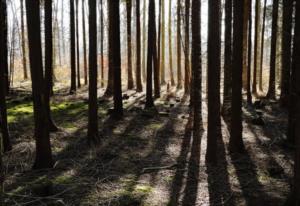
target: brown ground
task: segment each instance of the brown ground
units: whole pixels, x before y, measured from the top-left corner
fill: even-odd
[[[111,106],[111,101],[99,99],[99,115],[102,144],[90,149],[86,144],[87,106],[86,87],[74,96],[68,96],[66,91],[58,91],[58,95],[53,99],[53,117],[62,130],[51,136],[53,154],[56,161],[55,168],[47,171],[29,171],[34,159],[34,147],[31,103],[26,92],[18,93],[9,100],[9,113],[10,127],[15,148],[10,153],[6,154],[4,159],[6,171],[5,192],[5,205],[112,205],[118,206],[159,205],[244,206],[278,206],[283,204],[289,193],[289,183],[292,173],[292,149],[286,146],[283,141],[287,115],[276,103],[268,104],[263,111],[266,124],[262,126],[255,126],[252,122],[255,112],[252,108],[244,108],[244,139],[247,153],[240,155],[229,154],[227,148],[229,134],[227,124],[222,120],[222,138],[218,146],[219,163],[217,167],[205,165],[206,139],[206,131],[203,132],[199,167],[194,167],[189,163],[192,138],[188,115],[188,100],[182,97],[182,91],[173,94],[169,94],[156,101],[158,113],[143,110],[144,94],[136,94],[132,91],[127,93],[131,96],[125,103],[126,111],[123,119],[118,121],[109,118],[107,111]],[[204,129],[207,125],[207,111],[205,103],[203,109]]]

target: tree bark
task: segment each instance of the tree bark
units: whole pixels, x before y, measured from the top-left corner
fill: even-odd
[[[249,8],[248,28],[248,51],[247,68],[247,103],[250,105],[252,105],[252,101],[251,86],[251,74],[252,56],[252,0],[249,0],[249,5],[248,10]]]
[[[185,77],[184,86],[185,94],[189,94],[190,92],[190,31],[189,27],[190,21],[190,0],[185,0],[185,53]]]
[[[263,70],[264,54],[264,47],[265,29],[266,13],[267,6],[266,3],[267,5],[267,0],[265,0],[264,3],[263,20],[262,25],[261,42],[261,53],[260,60],[259,81],[259,90],[262,91],[263,91],[263,80],[262,78],[263,74]]]
[[[78,19],[79,21],[78,15],[79,11],[78,0],[75,0],[76,4],[75,22],[76,26],[76,62],[77,66],[76,64],[77,70],[77,84],[79,89],[81,87],[81,83],[80,66],[80,60],[79,43],[79,26]]]
[[[84,84],[87,85],[88,83],[88,77],[87,60],[87,56],[86,39],[86,33],[85,16],[85,0],[82,0],[82,24],[83,46],[83,53],[84,57],[83,55],[84,69]]]
[[[27,66],[26,49],[25,42],[25,37],[24,20],[24,0],[20,0],[21,20],[21,41],[22,57],[23,71],[23,75],[25,80],[27,80],[28,79]]]
[[[162,1],[161,14],[161,47],[160,71],[160,80],[162,85],[166,84],[165,75],[165,42],[165,0],[160,0]]]
[[[258,41],[259,35],[260,17],[260,0],[256,0],[255,7],[255,29],[254,46],[254,63],[253,74],[252,89],[252,93],[255,95],[257,95],[257,80],[258,56]]]
[[[177,0],[177,88],[180,89],[182,88],[182,82],[181,65],[181,0]]]
[[[142,75],[141,72],[141,36],[140,19],[140,0],[136,0],[136,53],[137,57],[136,58],[136,88],[137,92],[142,92],[143,90],[143,88],[141,76]]]
[[[170,74],[171,86],[175,86],[175,83],[173,69],[173,52],[172,50],[173,48],[172,41],[173,43],[172,39],[172,35],[173,37],[172,32],[172,0],[169,0],[169,23],[168,27],[169,43],[169,60]]]
[[[70,1],[70,52],[71,70],[71,81],[70,94],[74,94],[76,91],[76,65],[75,60],[76,62],[75,51],[75,28],[74,11],[74,0],[70,0],[69,3]]]
[[[132,6],[132,0],[126,0],[126,4],[127,22],[127,54],[128,78],[127,86],[128,90],[130,90],[134,88],[133,74],[132,69],[132,51],[131,28],[131,24]]]

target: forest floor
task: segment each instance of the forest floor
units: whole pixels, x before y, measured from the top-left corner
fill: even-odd
[[[109,118],[109,110],[112,106],[112,100],[99,98],[99,125],[101,137],[101,145],[90,148],[86,145],[87,121],[87,88],[83,87],[75,95],[69,96],[67,89],[57,90],[52,102],[53,118],[60,128],[59,132],[51,134],[51,139],[53,155],[56,162],[54,169],[42,171],[30,171],[34,159],[33,116],[31,99],[29,91],[14,91],[8,101],[8,117],[14,149],[4,156],[5,169],[6,173],[4,198],[7,205],[89,205],[136,206],[140,205],[149,206],[167,205],[234,206],[276,206],[283,205],[289,193],[289,183],[292,176],[292,161],[293,149],[284,143],[287,120],[287,112],[281,109],[277,103],[268,103],[262,110],[265,125],[252,124],[257,114],[253,108],[244,107],[244,140],[247,151],[243,154],[235,155],[228,152],[228,145],[229,135],[227,123],[222,119],[222,137],[218,144],[218,166],[209,166],[205,164],[206,142],[206,130],[203,131],[199,167],[195,168],[190,164],[191,154],[192,135],[188,112],[189,108],[188,98],[183,97],[183,92],[174,90],[167,92],[155,102],[158,112],[143,110],[145,94],[132,91],[124,92],[124,105],[125,109],[124,118],[119,121]],[[203,107],[203,128],[207,128],[207,110],[204,102]],[[99,97],[103,94],[104,90],[99,88]]]

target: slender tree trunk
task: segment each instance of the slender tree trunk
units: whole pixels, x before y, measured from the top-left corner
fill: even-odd
[[[26,80],[28,79],[27,66],[26,52],[25,45],[25,37],[24,20],[24,1],[22,0],[20,0],[21,20],[21,37],[22,57],[23,71],[24,79]]]
[[[223,116],[227,117],[230,113],[231,107],[231,95],[232,83],[231,85],[232,77],[232,7],[233,9],[232,0],[226,0],[225,3],[225,51],[224,57],[225,55],[224,64],[224,82],[223,101],[222,112]]]
[[[173,53],[172,48],[173,50],[172,32],[172,0],[169,0],[169,23],[168,27],[169,43],[169,59],[170,75],[171,85],[174,86],[175,86],[175,83],[173,69]]]
[[[266,13],[267,6],[266,3],[267,5],[267,0],[265,0],[264,3],[263,20],[262,25],[261,42],[261,49],[260,64],[260,68],[259,72],[260,70],[259,77],[259,90],[262,91],[263,91],[263,77],[262,79],[263,74],[263,70],[264,54],[264,49],[265,29]]]
[[[82,0],[82,31],[83,35],[82,33],[83,39],[83,53],[84,57],[83,55],[84,67],[84,84],[87,85],[88,83],[88,76],[87,72],[88,74],[87,63],[87,56],[86,39],[86,34],[85,17],[85,0]]]
[[[109,66],[113,73],[114,84],[113,88],[114,110],[114,115],[117,117],[121,117],[123,114],[122,92],[121,77],[121,72],[120,39],[120,15],[119,0],[114,0],[116,1],[110,1],[108,2],[109,18]]]
[[[143,3],[143,42],[142,59],[142,72],[143,82],[147,81],[146,80],[146,52],[147,48],[146,41],[146,10],[147,6],[146,4],[146,0],[144,0]]]
[[[76,62],[75,51],[75,28],[74,11],[74,0],[70,0],[69,3],[70,1],[70,52],[71,70],[71,81],[70,94],[74,94],[76,91],[76,65],[75,60]]]
[[[190,23],[190,0],[185,0],[185,77],[184,86],[185,94],[189,94],[190,92],[190,31],[189,27]]]
[[[220,128],[221,130],[220,107],[220,82],[221,46],[221,41],[220,37],[221,33],[220,29],[221,27],[220,17],[221,11],[221,0],[216,0],[214,1],[208,1],[208,34],[207,57],[208,61],[207,65],[208,73],[208,90],[208,120],[207,143],[207,148],[206,161],[213,164],[217,162],[217,140],[221,137]]]
[[[166,84],[165,75],[165,45],[166,47],[165,40],[165,0],[162,0],[161,17],[161,50],[160,68],[160,80],[162,85]]]
[[[244,2],[239,0],[234,0],[233,15],[234,13],[233,28],[233,54],[232,69],[233,67],[232,74],[232,82],[234,86],[232,88],[232,109],[231,116],[230,133],[230,137],[229,148],[231,152],[241,152],[244,150],[244,146],[242,138],[243,127],[242,124],[242,83],[243,49],[243,22],[244,24],[243,18],[245,14],[244,7],[245,9]]]
[[[252,0],[249,0],[249,5],[248,10],[249,8],[248,29],[248,52],[247,69],[247,102],[250,106],[252,103],[251,84],[251,74],[252,56]]]
[[[293,0],[283,0],[283,12],[282,33],[282,51],[281,78],[281,93],[280,97],[281,105],[285,107],[288,106],[288,101],[290,85],[290,78],[292,54],[292,47],[291,43],[292,37],[292,33],[293,11]]]
[[[75,22],[76,26],[76,58],[77,56],[76,60],[77,66],[76,64],[77,70],[77,84],[79,89],[81,86],[81,82],[80,78],[81,80],[80,69],[80,61],[79,44],[79,26],[78,19],[79,21],[78,15],[79,11],[78,0],[75,0],[76,4]]]
[[[134,88],[134,84],[132,68],[132,51],[131,34],[131,24],[132,6],[132,0],[126,0],[126,4],[127,20],[127,55],[128,77],[127,81],[128,80],[127,84],[128,90],[130,90]]]
[[[279,0],[274,0],[273,3],[272,22],[272,29],[271,44],[271,48],[270,67],[269,88],[267,95],[267,97],[271,99],[275,99],[276,97],[276,84],[275,80],[276,62],[276,52],[277,40],[278,22],[278,14]]]
[[[44,84],[42,56],[41,42],[40,21],[40,2],[35,0],[26,0],[27,24],[28,29],[29,48],[29,52],[31,73],[32,85],[33,101],[34,117],[35,129],[34,133],[36,142],[36,154],[33,169],[37,169],[52,168],[53,164],[51,148],[50,142],[48,121],[46,111],[46,106],[44,102],[44,94],[45,96]]]
[[[257,95],[257,80],[258,56],[258,44],[259,32],[260,14],[260,0],[256,0],[255,7],[255,29],[254,46],[254,61],[253,76],[252,87],[252,91],[254,95]]]
[[[159,98],[160,96],[160,63],[158,51],[161,50],[157,48],[157,46],[156,41],[157,43],[156,35],[157,37],[156,30],[156,25],[153,30],[154,32],[153,36],[153,41],[151,42],[153,47],[153,52],[152,56],[153,60],[154,76],[154,96],[155,98]],[[157,44],[160,45],[160,43]],[[159,34],[158,36],[160,36]],[[159,40],[158,42],[160,42]]]
[[[50,133],[58,130],[51,116],[50,101],[50,95],[52,90],[53,78],[53,45],[52,38],[53,40],[52,17],[52,0],[45,0],[45,7],[44,5],[45,13],[45,64],[45,96],[44,94],[45,104],[46,114],[48,119],[49,129]]]
[[[247,53],[248,47],[248,43],[247,39],[248,33],[248,23],[249,15],[248,13],[250,5],[249,4],[249,0],[243,0],[245,1],[244,6],[245,7],[244,10],[245,11],[243,27],[243,64],[242,81],[243,89],[247,90],[247,74],[248,76],[247,69],[247,59],[248,51]]]
[[[6,0],[1,0],[0,5],[0,29],[0,42],[0,94],[0,123],[2,136],[0,143],[1,147],[3,142],[3,149],[4,151],[8,151],[12,149],[12,147],[10,141],[10,137],[8,128],[7,117],[6,98],[5,100],[6,92],[6,84],[7,82],[5,81],[6,77],[6,71],[8,66],[7,63],[7,59],[8,55],[7,50],[7,32],[6,28],[7,23],[6,8]],[[2,179],[2,172],[0,175],[1,181]],[[1,155],[3,151],[0,151]]]
[[[182,82],[181,65],[181,0],[177,0],[177,88],[180,89],[182,88]]]
[[[101,87],[104,87],[104,26],[103,9],[103,0],[100,0],[100,11],[101,9],[100,16],[100,25],[101,33],[100,48],[101,58],[100,56],[101,60]]]
[[[140,0],[136,0],[136,53],[137,57],[136,58],[136,88],[137,92],[142,92],[143,90],[143,88],[141,76],[141,36],[140,19]]]
[[[97,64],[97,44],[94,43],[97,42],[97,25],[96,21],[97,17],[96,6],[96,0],[89,0],[89,55],[89,105],[88,128],[88,143],[90,144],[94,144],[98,142],[99,141],[98,126],[98,116],[97,93],[97,76],[98,78],[97,71],[98,73]]]

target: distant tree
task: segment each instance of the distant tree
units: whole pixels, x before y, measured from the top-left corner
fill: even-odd
[[[165,0],[160,0],[162,1],[161,14],[161,47],[160,71],[160,80],[162,85],[166,84],[165,75],[165,46],[166,48],[165,39]]]
[[[229,150],[232,152],[241,152],[244,150],[244,146],[242,136],[243,127],[242,126],[242,83],[243,49],[243,22],[244,24],[243,18],[245,14],[244,7],[244,2],[239,0],[234,0],[233,15],[234,13],[233,26],[233,50],[232,73],[232,82],[234,86],[232,88],[232,107],[231,114],[230,135]]]
[[[71,81],[70,94],[72,94],[76,92],[76,65],[75,60],[76,62],[75,51],[75,28],[74,11],[74,0],[70,0],[69,3],[70,1],[70,52],[71,58],[70,56],[71,66]]]
[[[226,0],[225,3],[225,37],[224,64],[224,82],[223,99],[222,112],[225,117],[230,114],[231,104],[231,93],[232,83],[231,85],[232,77],[232,7],[233,9],[232,0]]]
[[[6,0],[1,0],[0,7],[0,49],[0,101],[0,123],[2,136],[1,141],[3,141],[3,147],[4,151],[8,151],[12,149],[8,127],[7,118],[6,97],[5,99],[6,93],[6,74],[7,66],[8,68],[7,61],[8,54],[7,51],[7,29],[6,31],[7,26],[6,5]],[[1,150],[0,153],[2,152]]]
[[[185,57],[185,79],[184,84],[185,94],[189,94],[190,92],[190,44],[190,26],[189,28],[190,22],[190,0],[185,0],[185,51],[184,49]]]
[[[141,76],[142,75],[141,72],[141,36],[140,19],[140,0],[136,0],[136,57],[136,88],[137,92],[142,92],[143,90],[143,88]]]
[[[80,49],[79,42],[79,16],[78,18],[79,11],[78,0],[75,0],[76,4],[75,2],[76,8],[75,17],[75,21],[76,27],[75,25],[76,31],[76,62],[77,66],[76,64],[77,72],[77,83],[79,89],[81,87],[81,83],[80,66],[80,54],[79,47]]]
[[[169,0],[169,20],[168,18],[169,22],[168,28],[169,42],[169,59],[170,75],[171,85],[174,86],[175,86],[175,83],[173,69],[173,53],[172,48],[173,50],[172,35],[173,37],[172,32],[172,0]]]
[[[146,95],[146,103],[145,108],[150,108],[154,107],[154,105],[152,87],[153,68],[155,67],[155,63],[157,63],[153,60],[157,57],[153,57],[155,52],[154,53],[156,43],[155,39],[155,26],[156,28],[155,21],[155,1],[153,0],[149,0],[148,25],[148,42],[147,61],[147,76]]]
[[[42,53],[41,42],[40,17],[40,2],[35,0],[26,0],[27,26],[29,45],[29,52],[31,73],[32,85],[33,106],[34,112],[34,121],[35,129],[34,134],[36,142],[36,154],[33,169],[53,168],[52,154],[51,149],[49,133],[49,125],[47,117],[46,109],[46,105],[44,101],[45,90],[42,88],[45,84],[43,73]]]
[[[147,33],[146,35],[146,19],[147,1],[145,0],[143,2],[143,41],[142,39],[143,43],[142,56],[142,72],[143,82],[147,81],[146,80],[146,53],[147,49],[146,38]]]
[[[251,84],[251,74],[252,56],[252,0],[249,0],[248,15],[248,50],[247,67],[247,89],[246,87],[247,93],[247,102],[250,106],[252,103]]]
[[[84,71],[84,84],[87,85],[88,83],[88,76],[87,72],[88,74],[87,63],[87,56],[86,39],[86,33],[85,16],[85,0],[82,0],[82,34],[83,40],[82,38],[83,42],[83,55]]]
[[[24,15],[24,0],[20,0],[20,5],[21,15],[20,13],[21,21],[21,41],[22,57],[23,74],[25,80],[29,79],[28,78],[27,68],[27,64],[26,51],[25,36]]]
[[[177,0],[177,88],[180,89],[182,88],[182,82],[181,65],[181,0]]]
[[[278,22],[278,14],[279,0],[273,0],[272,22],[272,26],[271,45],[271,49],[270,64],[270,68],[269,87],[267,97],[271,99],[275,99],[276,97],[275,73],[276,69],[276,52],[277,40]]]
[[[221,136],[220,132],[221,126],[220,111],[220,74],[221,66],[220,68],[221,60],[221,41],[220,37],[221,33],[220,29],[221,27],[220,17],[221,11],[221,0],[217,0],[213,1],[208,1],[208,31],[207,60],[208,78],[207,76],[208,85],[208,120],[207,143],[207,148],[206,161],[209,163],[217,163],[217,141]]]
[[[53,120],[51,116],[50,99],[52,89],[53,85],[53,39],[52,18],[52,0],[45,0],[45,7],[44,5],[45,13],[45,27],[45,76],[44,74],[45,80],[45,96],[44,94],[45,102],[45,107],[49,125],[49,130],[50,132],[54,132],[58,130],[58,129]]]
[[[264,4],[263,17],[262,27],[261,38],[261,49],[260,64],[260,68],[259,72],[260,70],[259,77],[259,87],[260,91],[263,91],[263,87],[262,82],[263,82],[262,78],[263,74],[263,70],[264,54],[264,45],[265,33],[266,21],[267,5],[267,0],[264,0]]]
[[[132,67],[132,49],[131,26],[132,4],[132,0],[126,0],[126,4],[127,22],[127,54],[128,76],[127,88],[130,90],[134,88],[133,74]]]
[[[292,38],[293,8],[293,0],[283,0],[283,17],[282,28],[283,32],[282,33],[282,51],[281,55],[282,60],[281,69],[281,93],[280,97],[281,105],[285,107],[288,105],[288,100],[290,85],[291,62],[292,50],[292,46],[291,42]]]
[[[100,31],[101,36],[100,43],[101,64],[101,87],[104,87],[104,21],[103,12],[104,14],[103,9],[103,0],[100,0],[100,25],[101,33]]]
[[[201,130],[202,116],[201,112],[202,104],[202,68],[201,63],[202,65],[201,56],[201,29],[200,25],[201,19],[201,0],[192,0],[192,62],[191,60],[192,66],[192,76],[193,90],[192,88],[193,94],[193,117],[194,121],[193,126],[193,138],[194,144],[199,146],[196,148],[200,148],[201,140]],[[199,154],[200,156],[200,152],[196,152]]]
[[[88,128],[88,143],[90,144],[94,143],[94,144],[98,142],[99,135],[98,132],[98,115],[97,94],[97,70],[98,72],[97,65],[97,44],[94,43],[97,42],[97,25],[96,21],[97,17],[96,10],[96,0],[89,0],[89,55],[89,105]]]
[[[121,117],[123,114],[122,92],[121,77],[121,71],[120,38],[120,15],[119,0],[115,0],[113,1],[108,1],[109,21],[109,66],[111,70],[112,68],[113,74],[113,88],[114,110],[114,115],[117,117]]]

